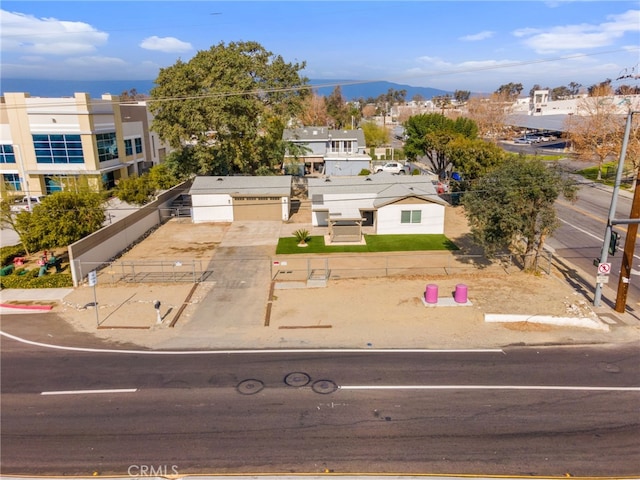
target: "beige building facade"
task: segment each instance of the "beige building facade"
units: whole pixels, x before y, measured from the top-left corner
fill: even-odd
[[[27,93],[17,93],[7,92],[0,99],[0,170],[3,190],[14,191],[31,195],[46,195],[62,190],[84,188],[88,187],[95,191],[114,187],[120,179],[142,174],[152,166],[161,162],[167,154],[167,148],[150,129],[151,118],[144,102],[121,103],[118,96],[104,95],[99,99],[92,99],[87,93],[77,93],[72,97],[54,98],[32,97]]]

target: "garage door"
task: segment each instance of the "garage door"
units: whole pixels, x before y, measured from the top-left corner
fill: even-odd
[[[243,220],[282,220],[282,210],[281,197],[254,197],[233,197],[233,209],[234,221]]]

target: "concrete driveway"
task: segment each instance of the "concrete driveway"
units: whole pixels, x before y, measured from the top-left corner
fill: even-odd
[[[214,339],[218,336],[228,336],[236,328],[240,331],[245,331],[247,327],[255,326],[264,324],[271,279],[270,274],[270,262],[275,250],[282,227],[282,222],[256,221],[234,222],[225,233],[221,243],[217,248],[208,269],[213,271],[206,283],[212,282],[213,286],[194,312],[190,321],[182,326],[182,336],[186,346],[192,344],[189,338],[207,336]],[[172,347],[179,347],[180,339],[175,339],[172,343]]]

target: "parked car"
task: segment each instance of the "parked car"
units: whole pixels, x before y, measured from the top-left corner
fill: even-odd
[[[530,138],[526,137],[518,137],[520,138],[516,138],[512,141],[517,144],[531,144],[532,142],[532,140]]]
[[[397,174],[404,175],[410,173],[410,167],[401,163],[397,162],[388,162],[381,166],[375,166],[375,172],[377,173],[384,172],[388,172],[393,174]]]
[[[33,209],[33,206],[41,203],[44,196],[31,196],[29,197],[25,196],[15,200],[11,206],[11,211],[17,213],[24,211],[29,211],[29,202]]]

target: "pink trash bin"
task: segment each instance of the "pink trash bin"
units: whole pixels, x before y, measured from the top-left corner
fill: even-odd
[[[432,304],[436,304],[438,300],[438,286],[434,284],[430,284],[426,285],[425,295],[425,299],[426,303]]]
[[[467,303],[467,286],[464,284],[457,284],[455,290],[454,295],[454,299],[456,303]]]

